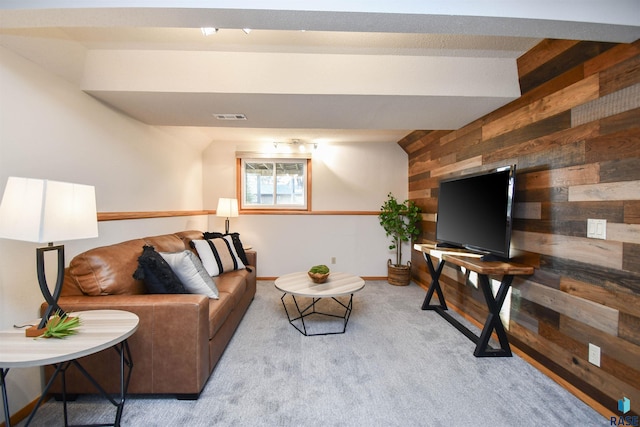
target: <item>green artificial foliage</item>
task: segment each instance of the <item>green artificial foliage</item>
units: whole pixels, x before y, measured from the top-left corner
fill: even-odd
[[[396,261],[393,265],[397,267],[402,266],[402,242],[409,242],[420,235],[419,225],[421,218],[420,209],[413,201],[407,200],[401,203],[389,192],[387,199],[380,208],[379,221],[386,233],[387,237],[391,237],[391,244],[388,249],[396,251]]]
[[[45,329],[45,331],[41,337],[48,338],[64,338],[68,336],[76,334],[78,332],[76,328],[81,325],[80,317],[70,317],[65,313],[58,311],[48,320]]]
[[[317,265],[312,267],[311,267],[309,271],[311,273],[325,274],[329,273],[330,270],[329,269],[326,265]]]

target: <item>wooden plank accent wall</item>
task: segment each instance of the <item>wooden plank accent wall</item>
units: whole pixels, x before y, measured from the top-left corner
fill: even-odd
[[[436,131],[422,130],[413,132],[397,143],[409,154],[409,197],[423,209],[421,240],[434,240],[439,181],[443,179],[476,172],[511,163],[517,164],[516,193],[512,246],[517,254],[516,261],[535,266],[535,274],[514,280],[508,324],[510,337],[522,350],[581,391],[617,414],[617,400],[625,396],[631,400],[632,413],[640,413],[640,41],[630,44],[593,43],[562,40],[546,40],[518,59],[522,97],[458,130]],[[481,294],[466,274],[447,266],[441,280],[446,298],[466,315],[482,322],[487,314]],[[428,286],[430,279],[422,254],[414,250],[412,254],[412,276],[422,286]],[[607,240],[586,239],[587,218],[607,219]],[[588,343],[601,346],[601,368],[588,363]]]

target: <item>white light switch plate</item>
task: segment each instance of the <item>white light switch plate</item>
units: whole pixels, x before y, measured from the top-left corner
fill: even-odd
[[[587,237],[589,238],[602,239],[606,239],[606,219],[587,219]]]
[[[588,356],[589,362],[595,365],[596,366],[600,367],[600,359],[601,361],[600,354],[600,347],[595,345],[591,343],[589,343],[588,347],[589,351],[588,352]]]

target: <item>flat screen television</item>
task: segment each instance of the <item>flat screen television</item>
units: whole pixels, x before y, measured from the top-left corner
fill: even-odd
[[[484,255],[483,259],[488,260],[495,259],[508,260],[510,256],[513,200],[515,189],[515,164],[480,173],[441,181],[439,187],[436,229],[437,246],[464,248]]]

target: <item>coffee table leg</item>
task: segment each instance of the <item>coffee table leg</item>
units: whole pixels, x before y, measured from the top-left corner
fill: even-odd
[[[292,326],[305,336],[328,335],[341,334],[345,333],[347,325],[353,306],[353,294],[350,294],[349,300],[346,305],[335,297],[330,298],[345,309],[344,315],[336,315],[334,314],[321,312],[316,310],[316,303],[320,301],[323,298],[312,298],[312,302],[307,306],[302,309],[294,295],[291,295],[295,306],[298,313],[296,317],[292,317],[287,308],[285,301],[286,293],[284,293],[281,298],[282,303],[289,322]],[[311,334],[307,332],[307,330],[304,318],[313,314],[344,319],[342,331],[337,332],[315,333]],[[298,327],[294,322],[300,320],[303,328]]]

